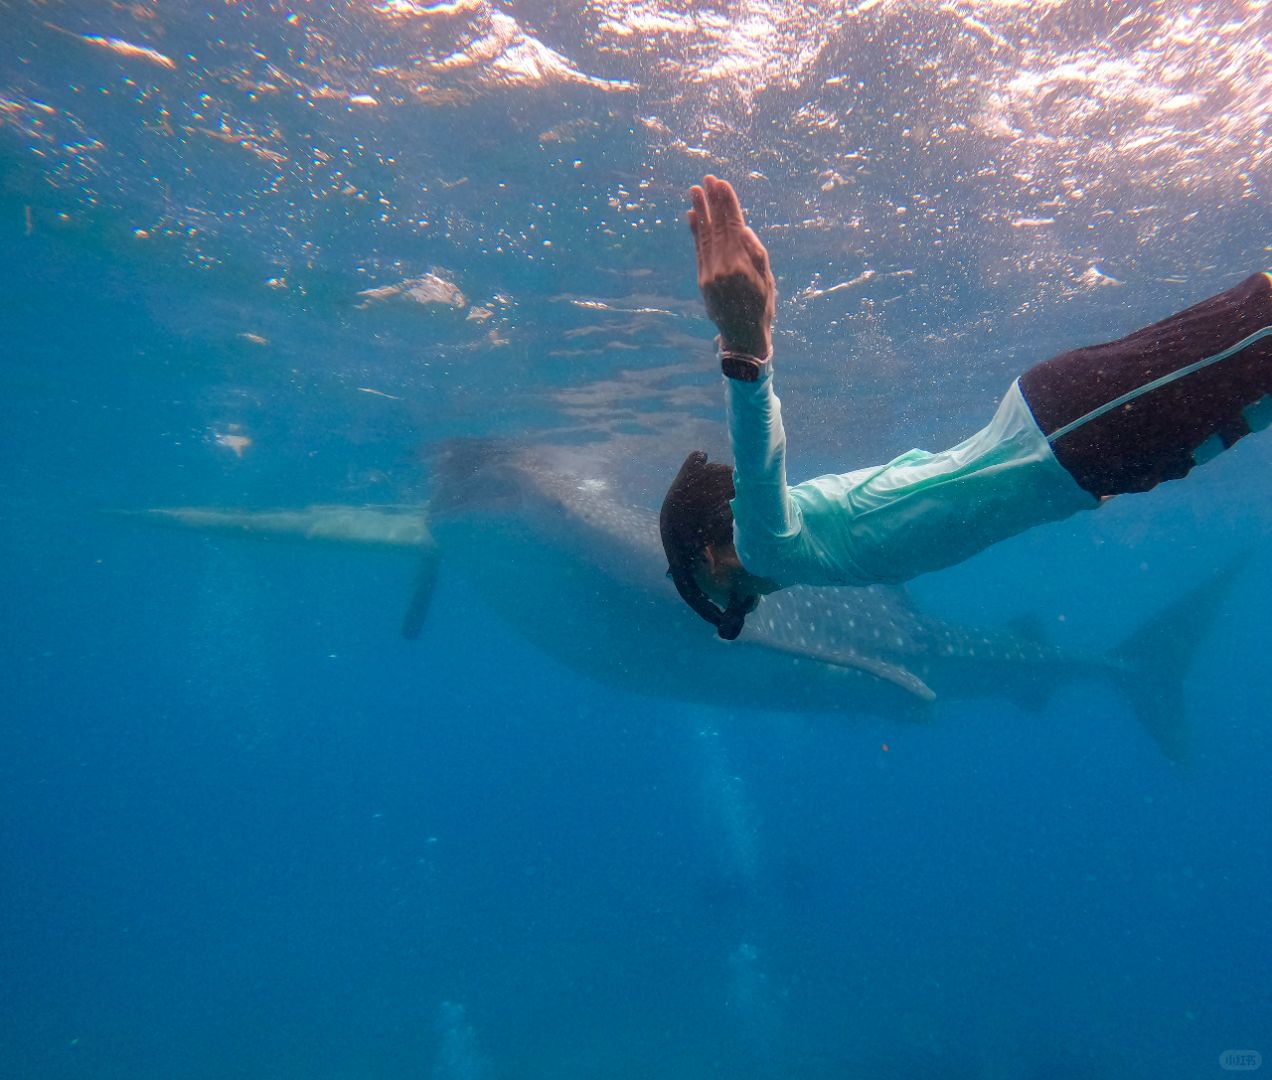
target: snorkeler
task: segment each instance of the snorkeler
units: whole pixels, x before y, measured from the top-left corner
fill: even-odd
[[[691,190],[690,224],[707,315],[716,323],[735,466],[710,463],[702,450],[689,454],[664,499],[659,526],[671,576],[681,597],[726,640],[736,638],[762,595],[787,586],[897,583],[953,564],[1026,529],[1095,507],[1113,495],[1144,491],[1175,478],[1272,421],[1272,276],[1258,272],[1231,289],[1115,342],[1071,350],[1033,367],[1013,382],[987,427],[951,449],[935,455],[914,449],[884,465],[787,485],[781,405],[773,390],[771,333],[777,290],[765,247],[746,222],[732,185],[711,175]]]

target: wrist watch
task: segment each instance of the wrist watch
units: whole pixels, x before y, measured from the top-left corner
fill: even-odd
[[[739,381],[752,382],[758,381],[764,372],[772,354],[765,358],[756,357],[746,353],[729,350],[720,350],[721,370],[726,377]]]

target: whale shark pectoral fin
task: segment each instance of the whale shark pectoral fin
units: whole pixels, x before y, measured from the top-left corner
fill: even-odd
[[[436,545],[431,543],[422,552],[411,595],[402,623],[401,630],[402,636],[409,640],[418,639],[426,620],[437,578],[439,561],[439,553]]]
[[[856,662],[845,666],[852,666],[896,685],[907,691],[924,703],[930,703],[936,700],[936,694],[922,679],[904,667],[869,658],[856,658]]]
[[[894,684],[925,703],[930,703],[936,700],[936,694],[922,679],[904,667],[855,653],[804,645],[795,646],[769,640],[757,643],[763,647],[797,657],[812,660],[834,667],[861,672]]]

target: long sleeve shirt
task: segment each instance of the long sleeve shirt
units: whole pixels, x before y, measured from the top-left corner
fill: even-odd
[[[1054,456],[1016,382],[1012,384],[989,425],[952,449],[935,454],[914,449],[881,466],[823,476],[788,487],[785,466],[786,443],[779,400],[774,392],[769,367],[755,383],[725,378],[729,428],[735,460],[734,537],[740,560],[747,571],[785,585],[866,585],[879,582],[896,583],[960,562],[996,542],[1043,523],[1058,520],[1099,504],[1099,499],[1082,489]]]

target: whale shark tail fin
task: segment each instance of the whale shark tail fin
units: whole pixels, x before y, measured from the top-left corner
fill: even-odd
[[[1192,732],[1185,704],[1184,681],[1196,651],[1225,604],[1232,585],[1249,560],[1249,552],[1235,558],[1154,616],[1113,650],[1113,656],[1123,671],[1122,682],[1138,721],[1173,763],[1183,766],[1191,762]]]

